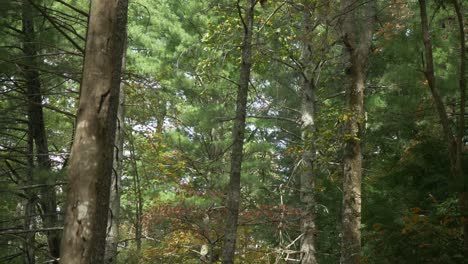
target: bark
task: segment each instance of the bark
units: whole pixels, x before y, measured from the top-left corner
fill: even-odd
[[[122,167],[123,155],[124,131],[125,102],[124,85],[122,82],[120,86],[119,102],[117,116],[114,153],[113,168],[110,188],[109,209],[107,228],[106,245],[104,261],[105,264],[113,264],[117,263],[117,257],[118,251],[117,251],[119,232],[120,204],[120,196]],[[125,68],[125,46],[124,49],[122,67],[122,72]]]
[[[253,32],[254,10],[257,0],[247,0],[247,4],[245,8],[245,15],[242,15],[240,4],[237,1],[239,13],[244,27],[242,46],[241,47],[242,53],[241,57],[240,74],[237,93],[236,106],[236,113],[232,132],[233,142],[231,156],[231,161],[230,178],[227,195],[227,206],[228,212],[226,229],[223,248],[222,261],[223,264],[230,264],[234,263],[236,244],[238,221],[239,208],[241,198],[240,193],[241,170],[243,155],[243,149],[246,118],[246,112],[248,92],[252,63],[252,38]]]
[[[316,251],[315,244],[315,237],[317,233],[315,220],[316,216],[315,210],[316,206],[314,191],[316,178],[314,168],[315,152],[315,148],[313,142],[313,135],[315,131],[315,92],[314,75],[312,65],[312,47],[310,43],[311,39],[312,27],[311,15],[312,9],[310,5],[305,5],[304,14],[301,59],[302,69],[301,74],[302,78],[301,91],[301,109],[302,131],[301,139],[304,147],[304,151],[302,155],[302,168],[300,182],[300,197],[302,205],[301,212],[301,231],[302,235],[301,242],[301,263],[306,264],[316,264],[317,260],[315,255]]]
[[[363,5],[364,16],[359,16],[358,11],[360,11],[359,3],[353,0],[345,0],[343,4],[344,16],[342,22],[343,37],[342,38],[350,58],[349,73],[349,79],[350,83],[347,87],[347,105],[344,117],[344,137],[345,141],[343,159],[343,192],[342,225],[342,242],[340,263],[348,264],[361,263],[361,195],[362,173],[362,159],[361,142],[363,134],[364,110],[364,94],[366,75],[366,70],[372,37],[374,18],[374,11],[373,0]]]
[[[124,48],[128,1],[124,0],[93,0],[90,7],[85,56],[79,106],[77,117],[77,125],[70,159],[66,214],[62,244],[61,263],[74,264],[103,263],[106,236],[107,214],[109,203],[109,195],[112,172],[112,166],[119,92],[122,58]]]
[[[48,175],[51,171],[51,163],[49,155],[47,139],[42,103],[41,85],[36,59],[38,53],[37,44],[35,38],[35,32],[33,9],[30,0],[23,0],[22,7],[22,19],[24,39],[23,46],[23,50],[25,57],[25,62],[23,68],[26,86],[26,93],[28,101],[28,119],[30,132],[33,138],[38,167],[33,169],[32,180],[48,183]],[[41,215],[45,228],[55,227],[59,221],[57,211],[57,200],[54,186],[46,185],[40,188],[40,198],[39,203],[42,211]],[[50,255],[54,258],[58,258],[60,253],[60,233],[55,231],[46,232],[48,246]],[[30,152],[33,154],[34,150]]]
[[[439,120],[441,124],[448,148],[451,172],[451,179],[453,186],[457,186],[459,207],[462,217],[464,241],[464,253],[468,255],[468,223],[467,219],[468,205],[467,181],[464,175],[463,168],[463,139],[465,130],[464,121],[466,97],[466,71],[465,67],[466,57],[466,48],[463,17],[460,5],[457,0],[452,0],[457,17],[460,37],[460,77],[459,81],[460,97],[460,109],[458,130],[455,134],[451,127],[445,105],[439,91],[436,81],[433,58],[433,53],[431,36],[429,32],[429,25],[427,11],[427,5],[425,0],[419,0],[420,13],[422,34],[425,53],[425,68],[424,73],[430,89],[439,116]]]

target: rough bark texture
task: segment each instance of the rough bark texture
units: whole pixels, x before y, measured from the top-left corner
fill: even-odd
[[[93,0],[91,2],[83,74],[75,135],[70,159],[66,217],[62,242],[61,263],[72,264],[78,263],[82,264],[103,263],[107,225],[107,214],[109,203],[109,194],[112,171],[112,167],[117,111],[119,99],[119,90],[123,51],[125,39],[128,0]]]
[[[233,141],[231,156],[231,163],[230,178],[227,195],[227,205],[228,213],[226,230],[223,248],[222,264],[230,264],[234,263],[238,222],[238,218],[240,202],[240,185],[244,138],[245,131],[246,111],[249,83],[252,64],[251,60],[252,54],[252,42],[254,14],[254,8],[257,2],[256,0],[248,0],[245,9],[245,15],[242,15],[241,8],[238,1],[239,14],[243,24],[244,32],[242,44],[242,53],[239,82],[237,94],[236,107],[236,114],[232,133]]]
[[[311,39],[312,27],[311,15],[312,9],[310,5],[305,5],[302,38],[302,44],[301,59],[302,69],[301,74],[302,78],[301,89],[301,110],[302,132],[301,136],[304,148],[302,156],[302,168],[300,182],[300,197],[302,205],[301,212],[301,231],[302,235],[301,242],[301,264],[317,264],[316,258],[315,237],[317,233],[315,220],[316,216],[315,210],[316,206],[315,197],[315,173],[314,169],[315,151],[313,140],[313,136],[315,128],[315,93],[314,76],[312,64],[312,48],[310,43]]]
[[[361,195],[362,173],[362,159],[361,142],[364,126],[364,94],[366,74],[366,69],[372,38],[372,30],[374,17],[373,12],[374,10],[373,1],[363,4],[363,9],[359,1],[350,0],[342,1],[344,14],[342,19],[343,41],[350,58],[349,71],[349,79],[350,83],[347,87],[347,105],[344,117],[344,138],[345,140],[343,162],[343,194],[342,217],[342,243],[340,263],[348,264],[361,263]],[[359,14],[361,9],[365,11],[364,14]]]
[[[463,140],[465,129],[464,121],[466,98],[466,71],[465,67],[466,57],[466,48],[463,17],[460,5],[457,0],[452,0],[457,17],[460,37],[460,77],[459,81],[460,97],[460,109],[458,126],[458,130],[455,135],[452,129],[449,120],[445,105],[439,91],[436,81],[434,68],[432,42],[429,30],[429,25],[427,11],[427,5],[425,0],[419,0],[421,26],[425,55],[425,68],[424,73],[430,89],[439,117],[448,148],[450,163],[452,184],[456,187],[459,194],[458,197],[459,207],[462,217],[464,241],[464,253],[468,255],[468,223],[467,219],[468,205],[467,181],[463,169]]]
[[[118,251],[117,251],[119,231],[120,205],[120,193],[121,185],[120,185],[122,169],[124,135],[124,127],[125,103],[124,84],[121,82],[120,87],[119,102],[117,116],[114,153],[113,168],[110,189],[109,208],[107,228],[106,245],[104,261],[105,264],[113,264],[117,263],[117,257]],[[122,72],[125,68],[125,50],[124,50],[122,66]]]
[[[40,188],[40,195],[39,204],[42,210],[41,215],[45,228],[55,227],[59,221],[56,209],[57,205],[55,189],[53,185],[47,185],[51,170],[51,163],[49,155],[42,103],[41,84],[37,67],[36,57],[38,53],[35,37],[35,31],[33,9],[29,0],[24,0],[22,4],[22,18],[24,39],[23,46],[23,51],[25,55],[25,62],[23,68],[26,86],[26,92],[28,103],[28,117],[29,127],[36,151],[37,168],[33,165],[32,180],[34,180],[45,183],[45,187]],[[50,231],[46,233],[50,256],[58,259],[60,252],[60,233],[55,231]],[[33,154],[34,150],[30,152]]]

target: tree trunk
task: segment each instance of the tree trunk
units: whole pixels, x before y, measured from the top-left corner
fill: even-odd
[[[29,264],[35,264],[35,242],[36,244],[35,236],[35,232],[29,232],[25,234],[23,245],[24,263]],[[35,211],[34,209],[35,205],[34,199],[31,197],[29,197],[30,193],[27,193],[28,199],[23,203],[24,209],[24,217],[23,230],[31,230],[35,229],[33,220],[31,216],[34,215]]]
[[[35,198],[36,194],[30,190],[26,190],[25,195],[27,198],[23,205],[24,209],[24,217],[23,230],[31,230],[35,228],[33,219],[32,218],[35,212]],[[26,183],[28,185],[34,184],[33,180],[34,160],[34,142],[32,134],[32,125],[29,120],[28,125],[27,155],[27,161],[28,167]],[[35,264],[35,232],[27,232],[25,236],[23,244],[24,264]]]
[[[142,252],[141,251],[142,245],[142,235],[143,229],[142,231],[143,225],[142,227],[143,207],[143,199],[141,191],[141,180],[140,175],[137,170],[137,162],[135,157],[134,162],[134,167],[136,172],[133,179],[134,179],[135,200],[136,204],[135,225],[135,234],[136,248],[138,253]],[[133,155],[135,155],[135,152],[133,152]]]
[[[341,257],[340,262],[346,264],[353,264],[361,262],[361,195],[362,173],[362,159],[361,142],[363,134],[364,112],[364,94],[366,74],[366,69],[372,38],[372,30],[374,18],[374,10],[373,1],[364,4],[365,8],[364,16],[358,18],[358,12],[360,9],[360,3],[353,0],[342,1],[344,14],[341,26],[343,31],[343,41],[348,53],[350,57],[349,71],[349,79],[350,83],[347,87],[347,105],[344,117],[344,134],[343,175],[342,236],[342,240]]]
[[[117,114],[119,99],[119,91],[122,62],[122,56],[124,48],[128,0],[105,0],[91,2],[82,81],[79,106],[77,117],[77,125],[70,159],[66,214],[60,262],[69,264],[102,263],[104,258],[107,220],[107,214],[109,203],[109,195],[112,172],[112,166]]]
[[[44,183],[44,187],[40,188],[40,198],[39,202],[42,211],[41,215],[45,228],[55,227],[59,221],[57,211],[57,205],[55,189],[53,185],[49,185],[49,175],[51,171],[51,163],[49,155],[42,104],[41,84],[37,67],[36,57],[38,53],[36,39],[35,41],[34,17],[30,0],[23,0],[22,5],[22,18],[24,39],[23,46],[23,50],[25,57],[25,62],[23,68],[26,86],[26,93],[28,101],[28,119],[30,132],[36,148],[36,159],[38,164],[38,168],[33,170],[32,179]],[[46,233],[49,252],[52,257],[58,258],[60,253],[60,233],[56,231],[48,231]],[[30,154],[34,154],[33,150]]]
[[[244,32],[241,50],[242,50],[239,82],[236,103],[236,114],[232,132],[233,142],[231,156],[231,161],[230,178],[227,195],[227,206],[228,212],[227,223],[223,248],[222,264],[230,264],[234,263],[236,244],[238,221],[239,208],[241,199],[240,194],[241,167],[242,165],[243,151],[246,117],[246,111],[251,68],[253,24],[254,18],[254,10],[257,0],[247,0],[247,5],[245,8],[245,14],[243,17],[239,1],[237,3],[243,26]]]
[[[468,255],[468,223],[467,219],[468,205],[467,181],[464,175],[463,168],[463,139],[465,130],[464,123],[466,96],[466,78],[465,74],[466,48],[464,28],[464,22],[461,8],[457,0],[452,0],[456,13],[460,36],[460,77],[459,81],[460,97],[460,108],[458,130],[456,134],[452,131],[444,103],[436,83],[433,58],[432,42],[429,30],[429,25],[427,13],[427,5],[425,0],[419,0],[421,23],[421,27],[425,52],[425,69],[424,73],[428,83],[439,117],[448,148],[451,172],[453,186],[457,186],[459,207],[462,217],[464,241],[464,253]]]
[[[301,137],[304,150],[302,156],[302,166],[300,182],[301,216],[301,231],[302,235],[301,242],[301,264],[317,264],[316,258],[315,237],[317,233],[315,221],[316,215],[315,210],[316,206],[315,197],[315,172],[314,167],[315,153],[315,149],[313,141],[313,137],[315,130],[315,94],[314,75],[312,65],[312,47],[310,43],[312,30],[311,12],[312,12],[310,5],[305,5],[303,26],[301,60],[302,68],[300,73],[302,77],[301,92],[301,109],[302,131]]]
[[[456,186],[461,186],[459,193],[459,209],[462,215],[462,216],[464,243],[464,249],[465,257],[468,257],[468,178],[464,175],[463,164],[463,156],[464,146],[463,139],[465,132],[466,95],[466,59],[467,61],[466,52],[466,41],[464,19],[461,6],[458,0],[452,0],[453,5],[456,12],[460,38],[460,75],[459,79],[460,99],[460,109],[457,134],[456,139],[457,147],[456,145],[455,176],[457,182]]]
[[[129,134],[130,153],[131,157],[131,162],[132,168],[134,172],[133,183],[133,187],[135,207],[135,219],[134,223],[135,233],[135,240],[138,254],[141,252],[142,242],[142,220],[143,214],[142,210],[143,204],[143,199],[141,191],[141,184],[139,170],[138,172],[137,159],[133,135]],[[138,259],[137,262],[138,264]]]
[[[421,24],[423,39],[425,50],[425,70],[424,74],[428,82],[429,87],[439,115],[440,121],[442,125],[443,131],[447,141],[449,143],[450,161],[453,162],[455,157],[451,157],[455,154],[455,140],[452,129],[451,129],[447,113],[442,98],[436,85],[436,81],[434,71],[432,44],[431,37],[429,31],[429,27],[425,0],[419,0],[421,20]],[[453,168],[454,164],[451,165]]]
[[[104,261],[105,264],[113,264],[117,263],[117,257],[118,251],[117,251],[119,231],[120,205],[120,195],[121,185],[120,185],[122,170],[124,136],[125,99],[124,86],[122,82],[120,86],[119,102],[117,116],[114,153],[113,168],[110,187],[109,210],[107,228],[106,245]],[[122,72],[125,68],[125,46],[124,46],[122,66]]]

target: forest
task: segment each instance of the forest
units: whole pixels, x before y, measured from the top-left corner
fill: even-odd
[[[69,0],[0,0],[0,263],[21,264],[61,263],[66,264],[234,263],[369,264],[468,263],[468,119],[466,90],[467,68],[468,1],[458,0]]]

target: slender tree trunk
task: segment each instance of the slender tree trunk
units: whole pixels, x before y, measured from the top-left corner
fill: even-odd
[[[254,10],[257,0],[247,0],[244,16],[242,13],[239,1],[237,3],[244,30],[243,35],[240,73],[236,104],[236,115],[232,132],[233,142],[231,156],[231,161],[230,178],[227,195],[227,206],[228,212],[227,223],[223,248],[222,261],[223,264],[230,264],[234,263],[236,244],[238,221],[239,208],[241,199],[240,194],[241,167],[242,165],[243,151],[246,117],[246,111],[249,85],[252,63],[251,59],[252,55],[252,38],[253,32]]]
[[[35,245],[36,241],[35,237],[35,232],[29,232],[25,234],[23,245],[24,257],[24,263],[29,264],[35,264]],[[30,230],[34,229],[34,222],[31,216],[34,215],[35,211],[34,209],[35,205],[34,199],[28,196],[28,199],[24,203],[24,219],[23,230]],[[25,195],[30,195],[29,193]]]
[[[450,159],[452,163],[455,160],[453,156],[455,152],[455,141],[446,110],[442,98],[438,89],[436,85],[436,81],[434,71],[433,54],[431,37],[429,31],[429,27],[427,13],[426,0],[419,0],[421,20],[421,24],[423,39],[425,50],[425,70],[424,74],[428,82],[429,87],[439,115],[440,121],[442,125],[443,131],[447,141],[450,142],[449,145]],[[454,167],[453,163],[450,167]]]
[[[316,216],[315,210],[316,206],[315,197],[315,184],[316,178],[314,167],[315,153],[315,149],[313,141],[313,135],[315,131],[315,94],[314,75],[312,67],[312,54],[311,37],[312,29],[311,12],[312,12],[310,4],[306,4],[304,11],[304,19],[303,23],[301,60],[302,68],[301,74],[302,78],[301,91],[301,97],[302,142],[304,149],[302,156],[302,166],[300,182],[300,198],[302,203],[301,212],[301,231],[302,235],[301,242],[301,263],[306,264],[317,264],[316,256],[315,237],[317,233],[315,220]]]
[[[345,140],[343,162],[343,193],[342,226],[342,245],[340,262],[344,264],[353,264],[361,262],[361,195],[362,173],[362,159],[361,142],[363,134],[364,112],[364,94],[366,75],[366,69],[372,38],[372,34],[374,15],[374,10],[373,1],[364,4],[364,15],[360,16],[358,12],[361,10],[359,1],[350,0],[342,1],[344,14],[342,22],[343,40],[350,57],[349,76],[350,83],[347,87],[347,105],[344,117],[344,138]]]
[[[138,170],[136,153],[133,135],[130,134],[129,137],[130,150],[131,158],[131,162],[132,168],[134,172],[133,183],[133,189],[135,201],[135,220],[134,224],[135,232],[135,239],[137,248],[137,252],[140,253],[142,244],[142,220],[143,212],[142,214],[143,201],[141,192],[140,175]]]
[[[24,217],[23,230],[29,230],[34,229],[34,222],[32,216],[35,212],[35,198],[36,194],[30,190],[26,190],[25,193],[27,199],[24,203]],[[32,134],[32,125],[30,121],[28,123],[28,131],[27,150],[28,158],[27,156],[28,169],[26,183],[27,185],[34,184],[33,180],[34,160],[34,142]],[[35,232],[30,232],[25,234],[24,243],[23,241],[24,263],[26,264],[35,264],[35,239],[36,235]]]
[[[117,116],[115,139],[113,167],[110,189],[109,211],[107,227],[106,245],[104,261],[105,264],[113,264],[117,263],[117,256],[118,252],[117,250],[119,235],[120,201],[121,179],[123,155],[124,133],[125,102],[124,84],[122,81],[120,87],[119,102]],[[124,47],[122,63],[122,72],[125,68],[125,57],[126,53]]]
[[[143,229],[142,231],[143,225],[142,227],[143,207],[143,199],[141,191],[141,182],[140,175],[137,173],[134,178],[135,184],[135,189],[137,208],[136,212],[135,231],[135,235],[137,248],[137,252],[139,253],[141,252],[142,244],[142,235]]]
[[[421,22],[421,26],[425,51],[425,69],[424,73],[431,91],[432,97],[435,103],[441,125],[447,142],[450,162],[452,181],[453,185],[457,186],[459,207],[462,217],[464,240],[464,253],[468,255],[468,223],[467,219],[468,205],[467,181],[463,171],[463,139],[465,130],[464,123],[466,92],[466,71],[465,67],[466,55],[466,48],[464,28],[464,22],[462,12],[459,4],[457,0],[452,0],[456,13],[460,36],[460,77],[459,81],[460,97],[460,108],[458,130],[456,134],[452,131],[444,103],[436,83],[433,58],[433,53],[431,36],[429,32],[429,25],[427,11],[427,5],[425,0],[419,0]]]
[[[79,107],[77,117],[77,125],[70,159],[66,214],[60,261],[67,264],[78,264],[103,263],[104,257],[108,213],[103,213],[108,211],[110,186],[112,174],[112,166],[117,114],[119,99],[119,91],[123,49],[124,49],[128,2],[127,0],[91,0],[85,55]]]
[[[23,68],[26,84],[26,91],[28,102],[28,119],[30,124],[31,134],[35,144],[36,152],[36,159],[38,163],[38,168],[33,171],[33,178],[47,185],[40,189],[40,198],[39,203],[42,210],[42,217],[45,228],[55,227],[59,221],[56,209],[57,205],[55,189],[52,185],[47,186],[51,170],[51,163],[49,155],[42,104],[41,84],[37,67],[36,57],[38,53],[37,48],[37,44],[35,39],[34,18],[31,5],[30,0],[23,0],[22,7],[23,12],[22,17],[24,39],[23,46],[23,51],[25,55],[25,62]],[[60,253],[60,233],[55,231],[50,231],[46,233],[49,250],[52,257],[58,258]]]
[[[456,149],[455,172],[455,177],[457,182],[456,186],[461,186],[459,193],[459,208],[462,216],[464,243],[464,249],[465,257],[468,257],[468,178],[464,175],[463,164],[463,156],[464,148],[463,138],[465,134],[465,124],[466,102],[466,62],[467,58],[466,53],[467,49],[466,42],[464,18],[461,6],[458,0],[452,0],[452,3],[456,12],[460,38],[460,75],[459,79],[460,99],[460,109],[458,125],[458,129],[456,137],[456,142],[457,144]]]

